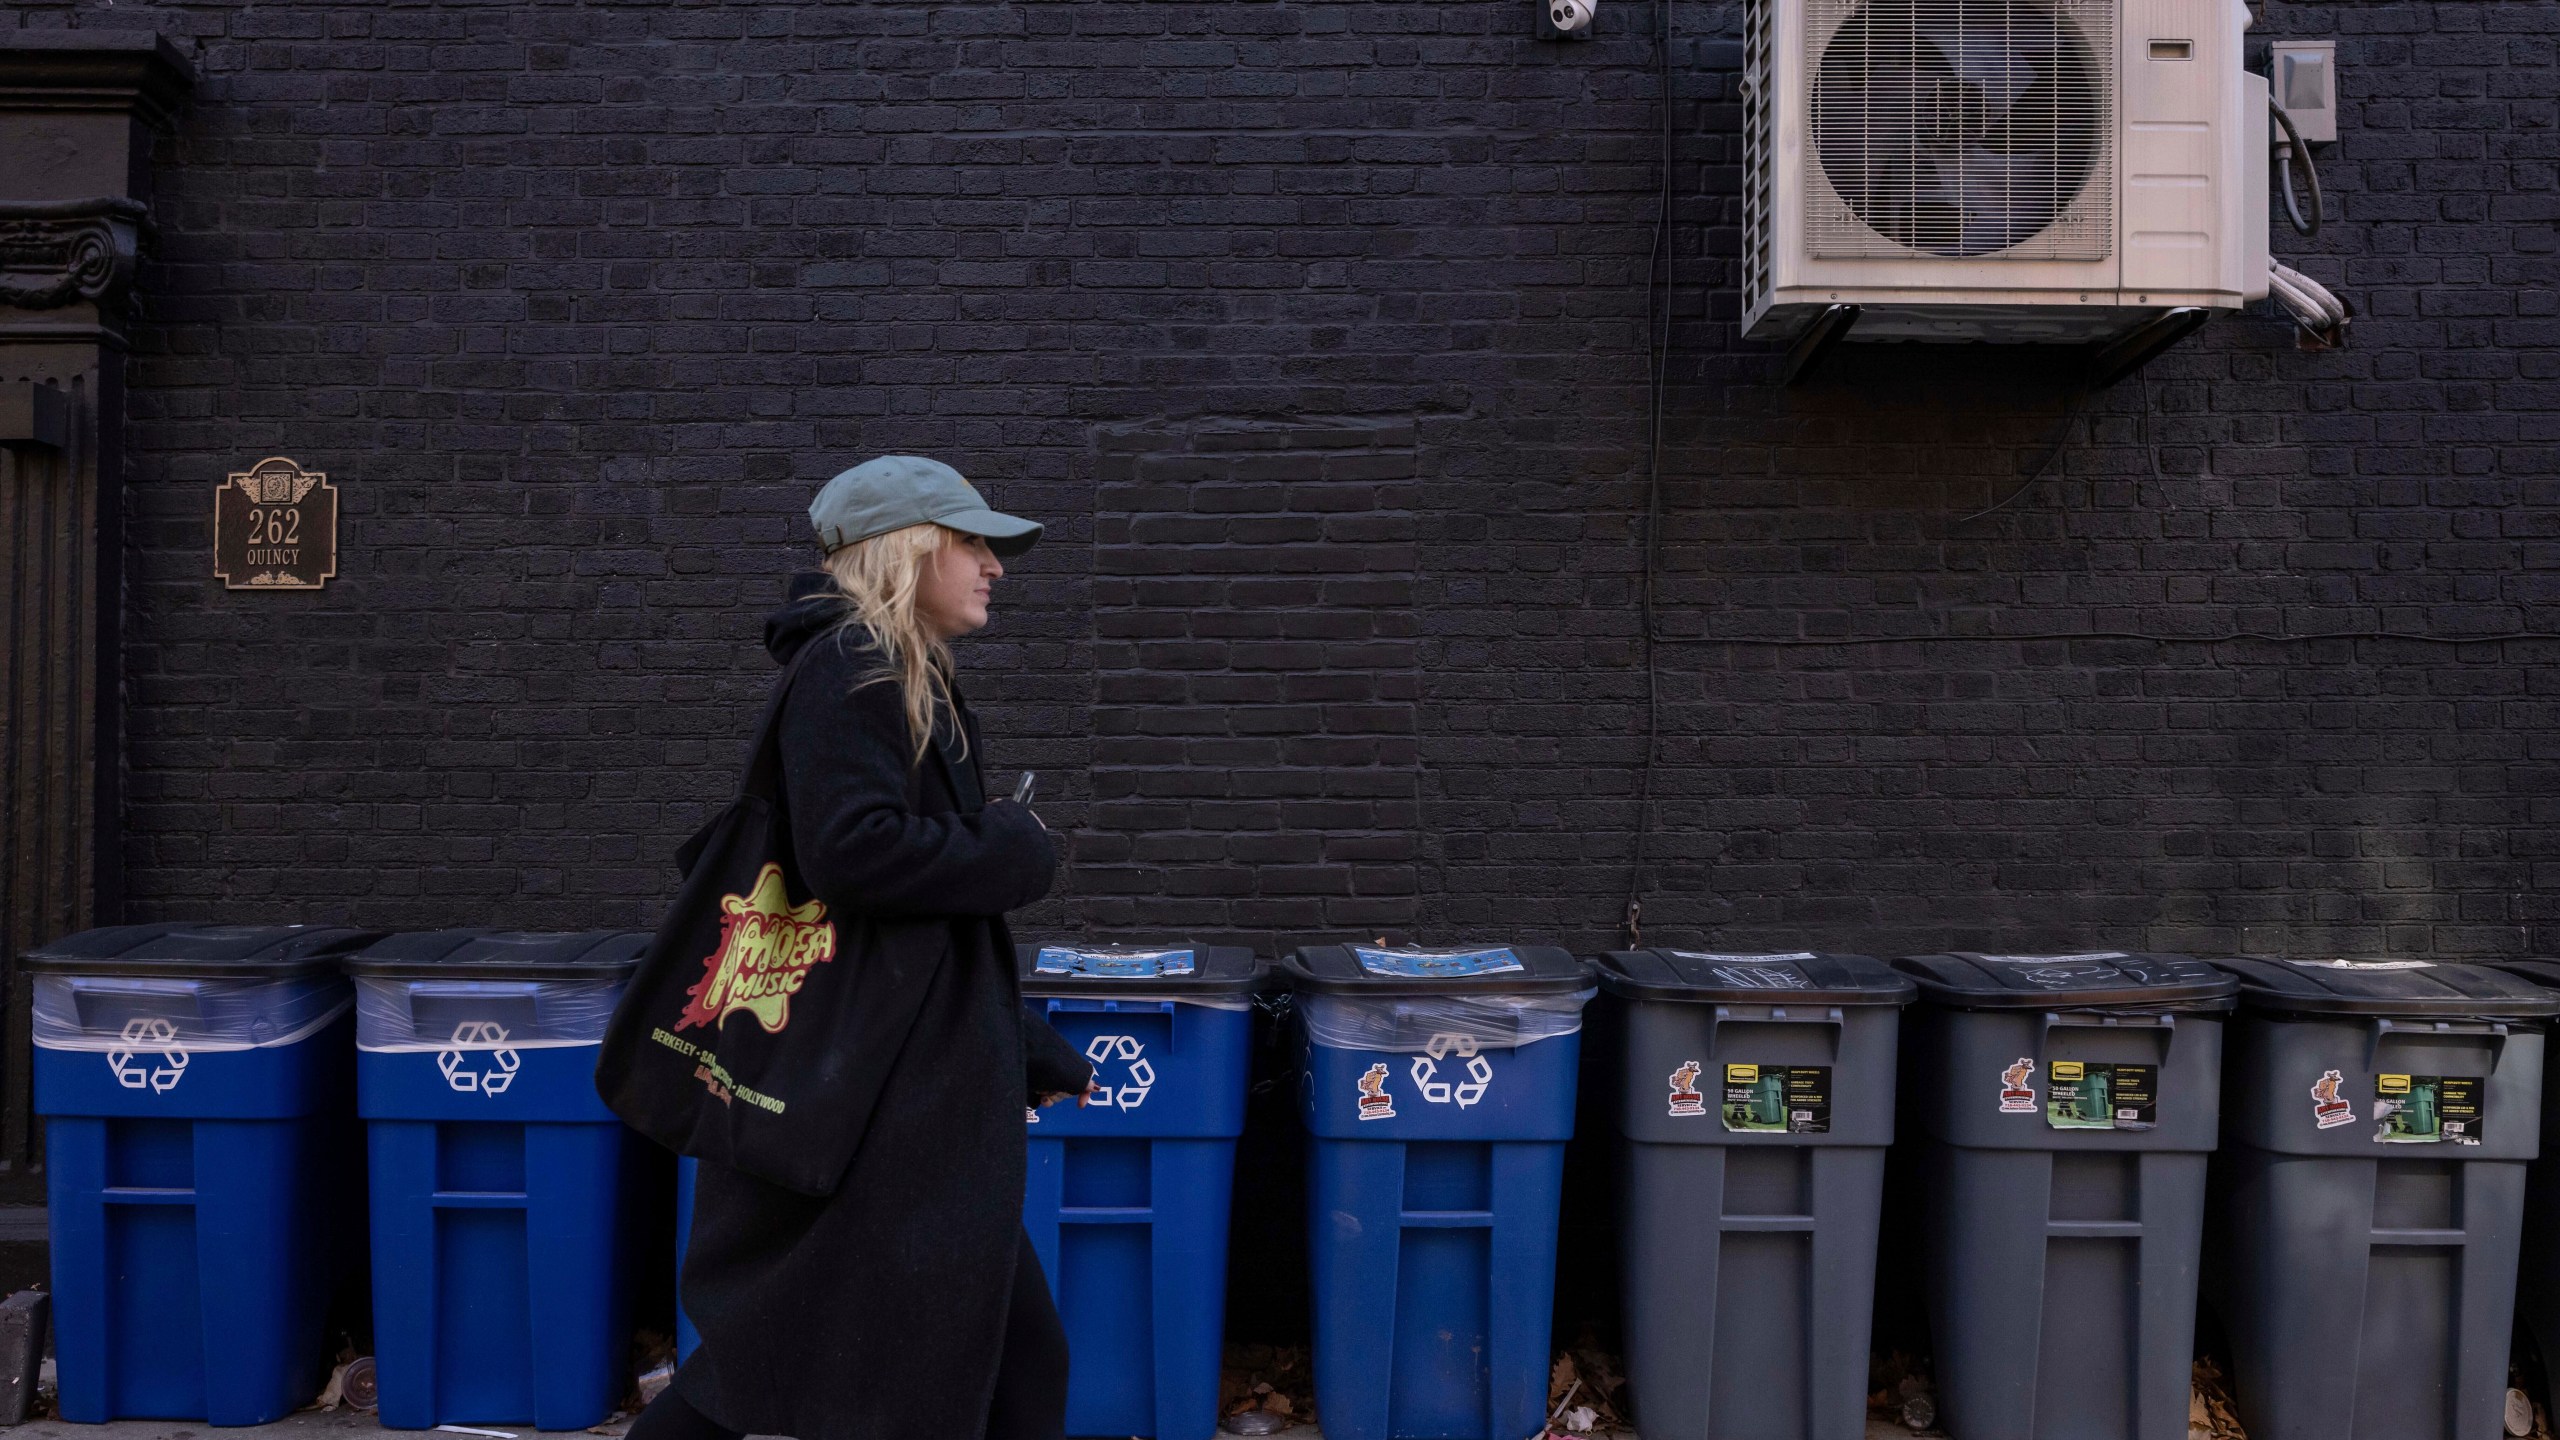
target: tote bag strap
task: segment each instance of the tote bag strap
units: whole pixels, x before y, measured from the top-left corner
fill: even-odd
[[[773,801],[780,799],[781,769],[781,725],[788,696],[803,667],[820,644],[831,643],[829,635],[819,635],[805,642],[794,654],[775,683],[759,722],[741,788],[741,795]]]
[[[820,636],[802,644],[776,680],[756,727],[738,799],[756,798],[776,805],[780,804],[781,752],[780,728],[788,695],[805,662],[826,637]],[[716,814],[679,847],[674,858],[680,874],[689,874],[723,818]]]

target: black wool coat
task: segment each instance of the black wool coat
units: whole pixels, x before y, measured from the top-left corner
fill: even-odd
[[[729,1429],[810,1440],[888,1440],[984,1434],[1021,1235],[1027,1099],[1084,1089],[1091,1067],[1051,1027],[1024,1012],[1005,912],[1045,895],[1056,863],[1050,837],[1024,806],[984,803],[979,731],[963,704],[958,715],[966,752],[946,733],[917,763],[895,682],[864,683],[882,670],[859,630],[834,629],[845,609],[815,574],[794,580],[794,602],[767,621],[767,645],[779,661],[815,644],[787,699],[782,724],[784,801],[800,873],[849,937],[836,965],[858,988],[840,1021],[857,1053],[896,1055],[873,1094],[837,1097],[860,1137],[840,1186],[826,1198],[805,1196],[709,1163],[700,1168],[680,1294],[702,1342],[676,1380],[688,1404]]]

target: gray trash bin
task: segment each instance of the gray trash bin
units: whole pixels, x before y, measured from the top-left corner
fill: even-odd
[[[2236,1402],[2252,1440],[2485,1440],[2500,1435],[2527,1167],[2539,1147],[2544,1019],[2560,1002],[2527,981],[2483,967],[2415,962],[2295,962],[2247,958],[2216,962],[2242,979],[2242,1014],[2234,1026],[2226,1132],[2215,1175],[2214,1254],[2207,1294],[2230,1336]]]
[[[2545,1377],[2560,1382],[2560,1134],[2560,1105],[2550,1093],[2550,1086],[2560,1083],[2560,1069],[2546,1066],[2544,1101],[2540,1117],[2539,1155],[2527,1172],[2523,1235],[2516,1302],[2517,1316],[2540,1357]],[[2560,992],[2560,960],[2498,962],[2495,968],[2530,980],[2548,992]]]
[[[1816,953],[1722,954],[1659,949],[1609,953],[1600,963],[1618,1072],[1626,1352],[1635,1419],[1643,1434],[1692,1440],[1810,1440],[1863,1433],[1872,1296],[1884,1160],[1892,1135],[1898,1023],[1915,987],[1877,959]]]
[[[1906,1089],[1921,1148],[1930,1316],[1941,1424],[1962,1440],[2185,1440],[2207,1161],[2218,1131],[2222,1018],[2232,1007],[2233,979],[2190,957],[2109,951],[2061,955],[1940,954],[1896,961],[1919,984]]]

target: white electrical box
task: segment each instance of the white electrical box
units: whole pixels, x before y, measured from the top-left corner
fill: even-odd
[[[2336,142],[2338,135],[2335,41],[2297,42],[2286,41],[2272,44],[2270,85],[2275,103],[2283,108],[2305,144]],[[2283,139],[2279,131],[2273,139]]]

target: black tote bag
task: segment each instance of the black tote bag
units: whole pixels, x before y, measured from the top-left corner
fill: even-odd
[[[632,1128],[669,1149],[817,1197],[831,1193],[847,1166],[886,1067],[882,1047],[862,1042],[884,1024],[899,1032],[900,993],[865,998],[854,955],[908,938],[892,928],[833,913],[803,884],[783,804],[779,732],[785,701],[808,652],[807,645],[784,670],[762,715],[739,796],[677,852],[683,879],[650,948],[618,1005],[600,1049],[596,1081],[601,1098]],[[948,944],[948,927],[928,922],[922,939],[938,950]]]

